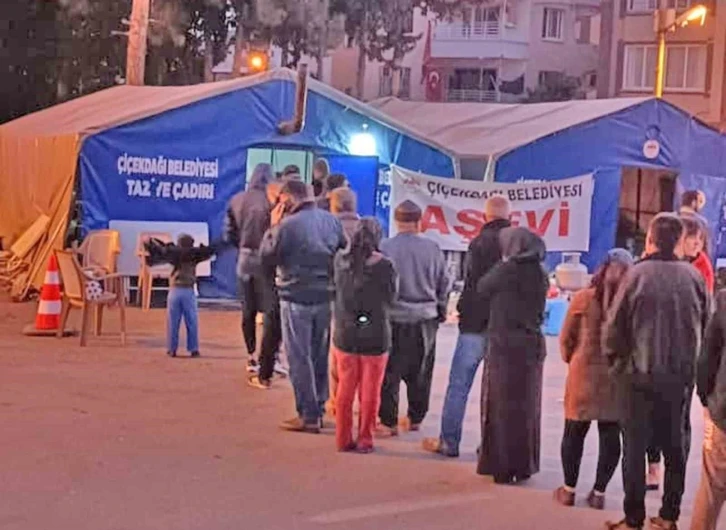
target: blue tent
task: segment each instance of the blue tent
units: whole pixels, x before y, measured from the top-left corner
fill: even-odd
[[[248,148],[263,146],[289,146],[327,155],[347,155],[352,136],[365,130],[375,138],[379,163],[384,166],[394,164],[431,174],[450,177],[454,175],[454,160],[446,150],[423,138],[375,110],[318,82],[309,81],[305,126],[300,133],[284,137],[277,132],[278,124],[291,118],[294,110],[296,74],[288,70],[277,70],[253,77],[190,87],[119,87],[105,91],[108,104],[129,105],[129,91],[134,92],[137,106],[149,105],[149,111],[139,117],[137,108],[131,108],[133,120],[95,132],[86,138],[80,151],[80,172],[84,230],[107,228],[111,220],[197,222],[207,223],[211,241],[221,237],[226,204],[233,195],[244,188]],[[200,293],[207,297],[229,297],[235,294],[234,252],[230,250],[212,264],[212,278],[201,282]],[[158,108],[165,91],[173,100],[170,106]]]
[[[582,257],[590,268],[597,265],[614,243],[621,187],[621,174],[624,167],[670,170],[678,175],[677,182],[680,189],[699,189],[705,192],[708,200],[704,213],[714,230],[718,229],[726,188],[726,137],[669,103],[651,98],[589,100],[520,105],[419,103],[387,99],[374,102],[374,106],[455,153],[458,166],[474,168],[475,174],[462,173],[463,178],[492,178],[503,183],[523,180],[553,180],[593,173],[595,179],[589,252]],[[560,256],[552,255],[549,263],[557,262]]]

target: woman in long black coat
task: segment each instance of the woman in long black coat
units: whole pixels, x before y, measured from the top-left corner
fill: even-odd
[[[539,471],[540,457],[541,406],[544,358],[546,354],[544,338],[541,332],[548,282],[547,275],[541,264],[545,256],[545,244],[541,238],[525,228],[505,228],[499,235],[504,260],[479,281],[478,288],[483,310],[490,311],[488,334],[489,344],[482,383],[482,442],[479,455],[478,474],[493,475],[495,482],[507,484],[526,480]]]

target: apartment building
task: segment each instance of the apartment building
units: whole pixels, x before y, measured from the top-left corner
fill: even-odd
[[[705,4],[710,8],[703,27],[697,22],[667,34],[664,98],[709,124],[726,129],[726,92],[724,88],[726,81],[726,0],[709,0]],[[602,6],[601,51],[598,86],[598,97],[621,97],[646,96],[654,93],[657,57],[657,38],[654,28],[654,13],[658,8],[675,10],[675,16],[696,4],[696,0],[604,0]]]
[[[413,34],[423,35],[417,47],[403,59],[397,93],[398,97],[416,100],[498,102],[519,101],[527,96],[527,90],[542,84],[556,84],[565,77],[573,77],[580,81],[583,92],[594,91],[598,64],[599,0],[494,0],[484,5],[480,3],[467,7],[452,20],[436,20],[432,15],[424,16],[418,9],[413,12],[410,24]],[[357,59],[357,49],[337,49],[333,54],[331,82],[337,88],[354,94]],[[374,62],[367,62],[363,100],[393,95],[393,72],[385,66]]]

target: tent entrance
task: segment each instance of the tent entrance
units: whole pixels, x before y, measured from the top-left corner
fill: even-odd
[[[677,174],[671,171],[636,167],[624,167],[622,171],[618,222],[616,236],[616,246],[629,249],[636,257],[643,252],[645,245],[645,236],[649,224],[655,215],[664,211],[672,211],[675,199]]]

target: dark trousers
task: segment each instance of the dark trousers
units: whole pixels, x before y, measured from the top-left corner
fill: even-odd
[[[239,295],[242,307],[242,321],[241,326],[247,352],[250,357],[254,356],[256,349],[257,342],[256,331],[256,319],[257,313],[263,311],[264,302],[263,298],[264,294],[264,287],[262,283],[262,278],[256,275],[248,275],[238,279],[238,287]]]
[[[599,421],[598,425],[599,435],[599,455],[594,490],[604,493],[618,465],[621,451],[621,431],[618,422],[607,422]],[[578,480],[583,453],[585,439],[591,425],[591,421],[582,421],[566,420],[564,434],[561,447],[561,455],[565,481],[565,485],[571,488],[575,488]]]
[[[259,362],[259,378],[262,380],[270,380],[273,376],[275,363],[282,339],[282,331],[281,318],[279,304],[276,304],[264,313],[262,340]]]
[[[436,349],[436,336],[439,325],[436,319],[413,323],[391,323],[392,331],[392,346],[383,383],[379,416],[382,424],[389,427],[395,427],[398,423],[399,394],[401,381],[405,382],[407,388],[408,404],[408,417],[413,425],[422,423],[428,411]]]
[[[627,525],[634,527],[640,527],[644,524],[646,516],[645,501],[646,490],[645,479],[646,452],[649,442],[654,443],[661,449],[665,459],[665,470],[664,491],[660,516],[666,520],[676,522],[679,518],[685,483],[686,459],[686,449],[690,442],[690,433],[684,432],[683,416],[686,403],[690,404],[690,394],[693,388],[681,382],[647,382],[630,380],[623,383],[623,434],[624,444],[623,477],[625,493],[624,508]]]
[[[686,462],[690,453],[691,433],[691,419],[690,415],[691,401],[691,397],[693,393],[693,387],[687,390],[688,396],[684,406],[682,417],[683,426],[685,438],[685,448],[684,446]],[[647,459],[649,464],[657,464],[661,462],[661,449],[652,435],[647,450]],[[654,429],[651,433],[655,433]]]

